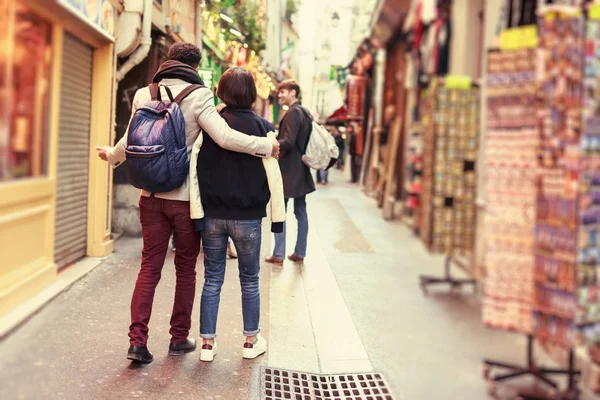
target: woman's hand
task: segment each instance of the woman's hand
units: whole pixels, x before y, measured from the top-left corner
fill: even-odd
[[[271,137],[273,148],[272,146],[272,150],[271,157],[272,157],[276,159],[279,159],[280,151],[280,145],[278,141],[275,137]]]

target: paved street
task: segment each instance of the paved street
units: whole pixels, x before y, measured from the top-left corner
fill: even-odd
[[[129,301],[139,264],[141,239],[124,238],[118,241],[115,254],[61,295],[0,344],[0,399],[117,399],[134,398],[157,399],[253,399],[258,397],[257,365],[266,365],[317,373],[378,371],[385,375],[397,399],[486,399],[486,386],[481,374],[481,359],[486,356],[520,363],[524,356],[524,339],[518,335],[484,329],[480,321],[478,302],[468,287],[458,296],[449,296],[444,289],[424,297],[417,284],[419,273],[441,273],[443,258],[429,255],[407,229],[397,222],[384,222],[373,202],[347,183],[339,173],[332,172],[329,185],[309,197],[310,232],[308,257],[303,267],[286,262],[283,267],[261,266],[262,329],[270,344],[268,353],[254,361],[241,360],[241,311],[236,262],[229,261],[218,326],[219,353],[213,363],[200,363],[197,352],[181,357],[167,356],[169,320],[174,288],[173,253],[169,254],[157,292],[150,328],[150,349],[155,353],[155,362],[138,368],[126,360]],[[265,224],[263,252],[267,254],[273,241]],[[288,254],[294,241],[295,223],[291,213]],[[198,337],[198,307],[194,308],[193,336]],[[197,302],[202,283],[199,278]]]

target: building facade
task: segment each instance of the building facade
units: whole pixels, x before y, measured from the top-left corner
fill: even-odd
[[[301,83],[305,94],[304,101],[311,111],[321,119],[325,118],[343,105],[343,92],[337,80],[337,70],[345,68],[349,62],[354,50],[351,46],[350,41],[356,10],[354,6],[354,0],[332,0],[322,7],[316,16],[313,11],[317,4],[316,0],[309,0],[302,4],[301,17]]]
[[[202,10],[201,3],[194,0],[176,0],[153,2],[149,16],[145,14],[149,11],[143,9],[143,1],[127,3],[126,13],[134,13],[133,20],[143,24],[144,19],[150,18],[151,23],[147,54],[142,57],[136,57],[135,44],[139,43],[138,50],[142,45],[144,33],[137,30],[133,39],[128,41],[135,43],[121,58],[122,65],[131,62],[131,69],[125,71],[119,70],[116,111],[116,132],[113,144],[120,140],[126,132],[131,114],[132,102],[135,92],[150,83],[160,64],[168,59],[168,48],[177,41],[185,41],[197,44],[203,50],[203,60],[199,70],[207,85],[214,91],[219,78],[224,70],[223,61],[225,48],[218,35],[209,30],[206,35],[201,35]],[[112,232],[129,236],[141,236],[141,225],[139,221],[139,190],[131,185],[125,168],[116,168],[114,172],[114,188],[112,224]],[[128,21],[129,26],[137,22]]]
[[[0,268],[0,316],[5,314],[52,282],[60,271],[85,256],[104,256],[112,252],[111,223],[111,175],[108,166],[96,156],[94,146],[109,144],[113,139],[116,58],[114,47],[118,14],[123,10],[120,0],[103,0],[82,2],[73,0],[5,0],[0,7],[0,95],[5,106],[0,111],[0,250],[3,258]]]

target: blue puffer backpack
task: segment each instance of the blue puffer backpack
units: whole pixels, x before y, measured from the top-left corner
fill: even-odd
[[[186,181],[189,171],[189,157],[187,152],[185,128],[185,121],[179,105],[182,100],[202,85],[192,84],[185,89],[174,99],[170,90],[167,86],[154,83],[149,86],[152,100],[143,106],[137,109],[133,116],[129,127],[126,152],[128,169],[131,183],[134,187],[153,193],[162,193],[169,192],[182,186]],[[171,102],[163,102],[161,96],[161,87],[165,90]]]

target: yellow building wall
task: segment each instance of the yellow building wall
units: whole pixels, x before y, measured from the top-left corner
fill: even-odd
[[[57,268],[54,262],[54,242],[58,145],[63,35],[67,29],[94,48],[92,103],[91,117],[88,213],[88,256],[105,256],[113,252],[113,242],[111,238],[110,214],[112,197],[112,175],[108,165],[96,156],[95,145],[108,145],[114,136],[115,72],[116,64],[113,49],[114,45],[63,9],[44,0],[22,0],[35,12],[53,22],[53,56],[48,144],[48,175],[44,177],[0,183],[0,318],[51,283],[57,276]]]

